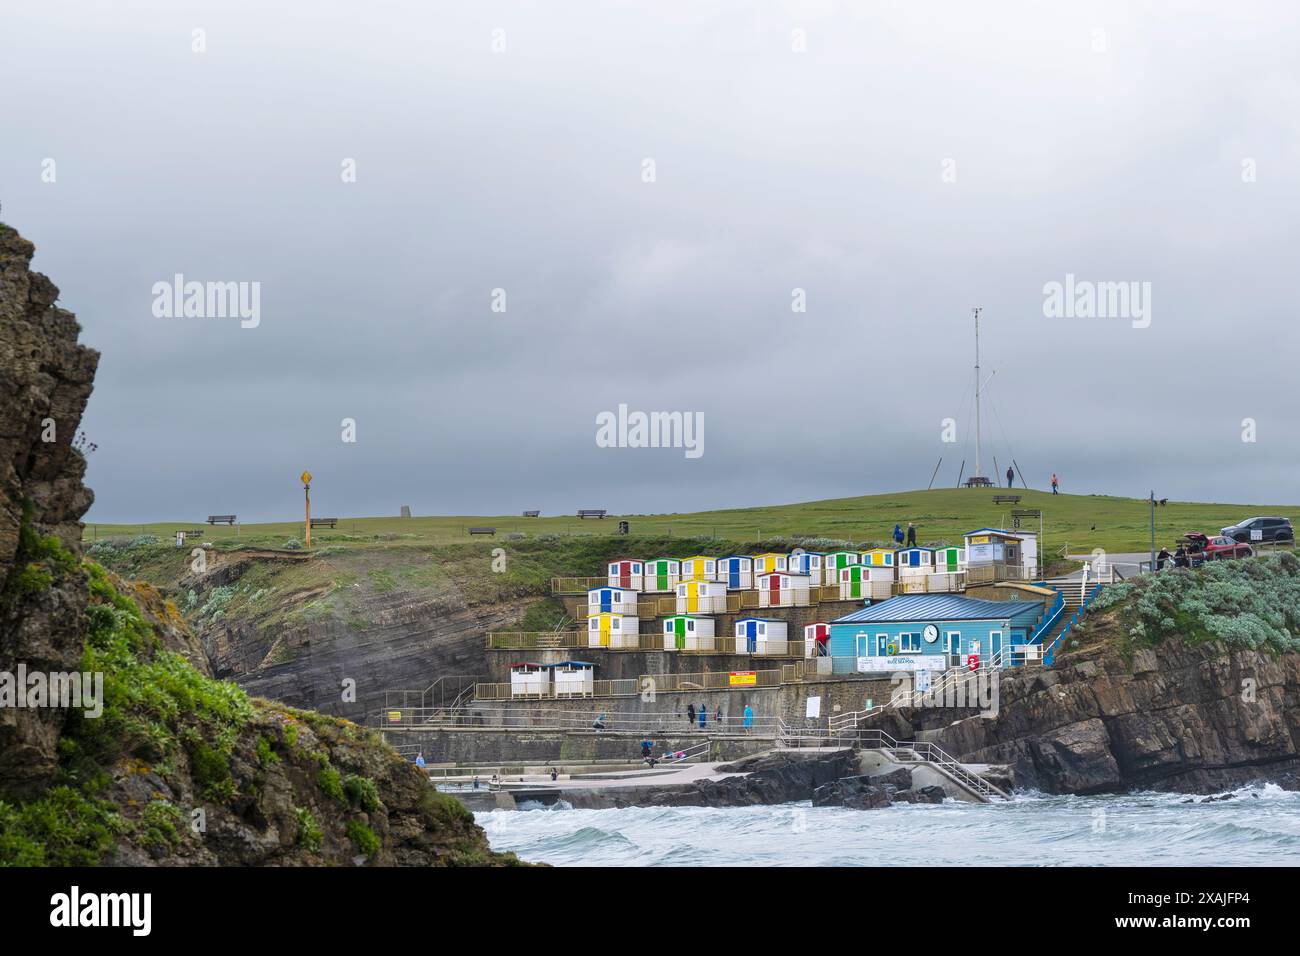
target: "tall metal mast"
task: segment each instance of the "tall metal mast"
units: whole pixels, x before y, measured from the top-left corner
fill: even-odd
[[[976,443],[975,476],[982,476],[981,461],[981,406],[980,396],[981,390],[979,348],[979,318],[982,308],[977,307],[972,309],[975,322],[975,401]]]

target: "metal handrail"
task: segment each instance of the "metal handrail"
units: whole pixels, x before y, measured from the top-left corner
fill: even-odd
[[[871,749],[887,750],[899,761],[908,762],[905,754],[912,753],[922,762],[932,763],[945,769],[978,795],[987,798],[995,795],[1007,799],[1007,794],[978,774],[970,770],[935,744],[927,741],[913,742],[899,742],[883,731],[873,729],[859,732],[880,741],[880,746]]]

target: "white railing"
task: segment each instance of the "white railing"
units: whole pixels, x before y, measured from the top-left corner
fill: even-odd
[[[1007,799],[1008,795],[983,777],[967,768],[936,745],[929,742],[898,742],[881,730],[867,730],[860,732],[863,738],[862,747],[884,751],[899,762],[923,762],[939,766],[969,790],[986,801],[996,797]]]

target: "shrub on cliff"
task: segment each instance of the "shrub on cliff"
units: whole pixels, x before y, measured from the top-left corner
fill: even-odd
[[[1213,562],[1194,570],[1161,571],[1104,588],[1090,606],[1091,613],[1119,608],[1133,640],[1155,642],[1176,634],[1191,644],[1217,639],[1230,646],[1274,652],[1300,651],[1300,561],[1293,553],[1284,552],[1242,560]]]

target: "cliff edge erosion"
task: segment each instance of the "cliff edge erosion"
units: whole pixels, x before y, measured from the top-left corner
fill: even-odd
[[[466,809],[432,789],[425,778],[374,734],[347,721],[252,698],[238,686],[211,678],[206,656],[175,606],[148,584],[128,582],[81,558],[81,518],[94,498],[83,482],[87,462],[77,432],[90,393],[99,354],[79,344],[75,316],[55,305],[59,291],[47,278],[28,269],[35,247],[10,227],[0,226],[0,865],[355,865],[467,865],[515,863],[513,854],[494,854]]]

